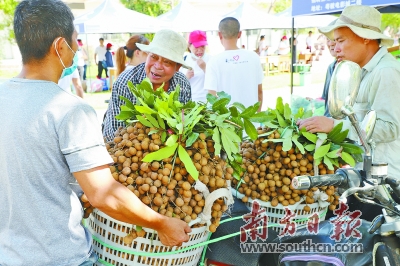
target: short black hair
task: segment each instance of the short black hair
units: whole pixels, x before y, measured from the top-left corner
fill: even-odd
[[[66,4],[59,0],[24,0],[19,3],[15,10],[13,25],[16,41],[21,53],[23,64],[29,63],[32,60],[41,60],[47,56],[51,46],[57,37],[61,37],[65,38],[68,44],[72,45],[72,36],[75,30],[73,22],[74,17],[70,9]]]
[[[223,19],[222,19],[219,24],[219,30],[224,38],[229,39],[237,37],[240,31],[240,24],[238,20],[236,18],[232,17],[227,17]]]
[[[100,37],[102,38],[99,38],[99,42],[100,40],[103,41],[104,41],[104,38]]]

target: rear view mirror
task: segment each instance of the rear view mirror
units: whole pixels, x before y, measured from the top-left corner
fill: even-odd
[[[332,76],[329,90],[328,103],[330,115],[335,119],[342,119],[347,116],[343,113],[343,108],[348,108],[353,106],[358,93],[359,88],[361,80],[361,69],[358,64],[350,61],[341,61],[336,66]]]

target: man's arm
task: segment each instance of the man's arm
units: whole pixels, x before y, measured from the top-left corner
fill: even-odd
[[[208,93],[213,95],[216,96],[216,91],[214,90],[208,90]]]
[[[262,109],[263,99],[263,91],[262,84],[259,84],[258,87],[258,101],[260,102],[260,106],[258,110],[259,113]]]
[[[74,86],[76,91],[76,95],[82,98],[84,97],[83,89],[80,81],[80,78],[72,78],[72,82]]]
[[[96,59],[97,53],[97,48],[94,54],[94,60],[97,66],[98,63]]]
[[[73,173],[92,206],[112,217],[120,221],[153,229],[158,232],[161,242],[165,245],[171,246],[182,245],[180,243],[189,241],[188,233],[192,231],[186,222],[175,218],[171,218],[160,214],[154,211],[143,203],[134,193],[120,183],[115,181],[111,174],[109,167],[105,165],[88,170],[81,171]]]

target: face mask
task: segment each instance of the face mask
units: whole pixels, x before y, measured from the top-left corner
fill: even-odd
[[[63,62],[57,50],[57,48],[56,51],[58,56],[60,60],[60,61],[64,68],[62,73],[60,79],[64,78],[66,76],[70,75],[76,70],[78,61],[78,54],[72,50],[70,46],[69,46],[67,42],[66,43],[69,48],[74,54],[74,56],[73,61],[71,66],[67,68]],[[55,42],[55,48],[56,48],[56,44],[61,37]]]

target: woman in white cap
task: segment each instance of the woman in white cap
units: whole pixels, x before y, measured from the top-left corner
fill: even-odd
[[[119,96],[123,96],[131,100],[135,105],[136,99],[126,84],[130,81],[134,84],[140,84],[146,77],[150,79],[154,89],[157,89],[163,85],[164,90],[169,93],[175,90],[178,84],[180,88],[179,101],[185,103],[191,100],[191,87],[189,82],[183,73],[179,72],[181,66],[189,68],[185,63],[183,56],[187,48],[186,40],[179,34],[171,30],[163,29],[156,33],[153,40],[149,45],[136,43],[137,47],[148,54],[146,62],[138,65],[130,70],[125,71],[118,77],[113,86],[112,94],[103,124],[103,135],[109,140],[114,139],[114,134],[119,126],[124,126],[124,122],[115,120],[115,116],[119,114],[121,106],[126,103]]]
[[[188,47],[191,53],[184,57],[185,63],[192,68],[190,69],[185,69],[181,68],[181,72],[185,74],[189,81],[191,85],[192,96],[192,100],[195,101],[206,102],[206,96],[208,92],[204,88],[204,81],[205,77],[206,65],[209,59],[209,55],[205,51],[208,44],[206,34],[204,31],[196,30],[190,33],[189,38],[189,43]]]

